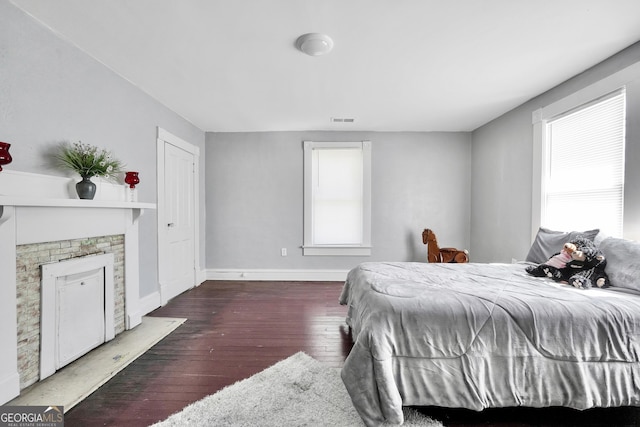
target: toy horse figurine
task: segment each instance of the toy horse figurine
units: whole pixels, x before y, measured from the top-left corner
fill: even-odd
[[[423,234],[422,232],[423,243],[427,245],[427,261],[430,263],[467,263],[469,260],[467,250],[459,250],[455,248],[439,248],[435,234],[431,229],[424,229]]]

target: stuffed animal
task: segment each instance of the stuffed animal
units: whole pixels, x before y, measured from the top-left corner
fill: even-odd
[[[468,263],[469,261],[468,250],[461,250],[454,248],[439,248],[435,233],[430,229],[424,229],[422,235],[423,242],[427,247],[427,261],[430,263]]]
[[[548,277],[557,281],[561,281],[565,280],[562,270],[566,268],[567,264],[575,260],[584,259],[583,253],[579,251],[575,243],[567,241],[560,252],[553,255],[545,262],[536,266],[527,266],[526,271],[530,274],[537,277]]]
[[[565,274],[575,273],[565,280],[571,285],[578,288],[589,288],[595,286],[602,288],[610,287],[610,281],[605,271],[606,263],[606,259],[602,253],[598,249],[593,259],[589,262],[584,262],[576,264],[577,272],[573,271],[569,271]]]
[[[559,282],[564,282],[578,288],[589,288],[595,286],[602,288],[610,286],[609,280],[605,270],[606,264],[606,260],[603,254],[591,240],[584,238],[578,238],[566,244],[561,252],[553,255],[549,260],[542,264],[535,266],[527,266],[526,271],[530,274],[537,277],[548,277]]]

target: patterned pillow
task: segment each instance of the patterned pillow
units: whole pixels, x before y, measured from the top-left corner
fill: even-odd
[[[538,264],[544,263],[553,255],[560,251],[565,243],[573,240],[578,237],[583,237],[593,241],[596,236],[599,232],[599,228],[582,232],[575,231],[565,232],[551,230],[540,227],[538,232],[526,258],[526,261]]]

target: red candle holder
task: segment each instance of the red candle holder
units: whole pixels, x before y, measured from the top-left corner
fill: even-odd
[[[125,177],[124,182],[129,185],[126,189],[126,200],[133,202],[137,202],[137,190],[135,187],[140,181],[138,174],[138,172],[133,171],[129,171],[125,173]]]
[[[0,171],[2,171],[2,166],[8,164],[12,162],[12,158],[10,152],[9,154],[9,149],[11,145],[11,144],[4,142],[0,142]]]
[[[134,189],[135,187],[140,181],[138,174],[138,172],[130,171],[125,173],[125,177],[124,182],[129,185],[130,189]]]

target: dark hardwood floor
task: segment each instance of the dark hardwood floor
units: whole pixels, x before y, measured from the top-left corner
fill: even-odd
[[[338,304],[342,282],[240,282],[210,281],[179,296],[149,315],[168,317],[186,317],[186,322],[82,402],[64,415],[66,427],[117,426],[147,426],[218,390],[239,380],[246,378],[299,351],[303,351],[320,361],[333,366],[340,366],[352,348],[345,321],[346,308]],[[627,408],[590,410],[507,408],[479,412],[428,407],[419,410],[449,426],[638,426],[638,408]]]
[[[344,321],[346,308],[337,304],[342,284],[338,282],[239,282],[209,281],[173,299],[165,306],[152,312],[150,316],[183,317],[189,320],[122,371],[82,402],[65,414],[65,426],[147,426],[224,387],[254,374],[300,351],[333,366],[340,366],[350,350],[350,341]]]

